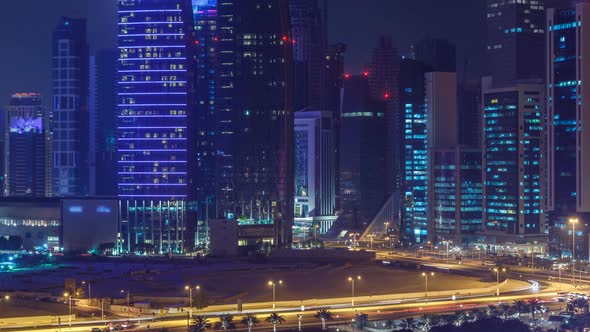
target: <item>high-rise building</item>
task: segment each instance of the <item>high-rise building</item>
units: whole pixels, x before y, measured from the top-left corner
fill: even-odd
[[[545,191],[542,178],[545,173],[544,88],[542,84],[517,84],[513,87],[495,88],[489,78],[483,78],[483,110],[484,120],[483,129],[484,133],[483,144],[483,216],[484,228],[489,241],[496,235],[498,241],[504,235],[519,236],[544,234],[546,227],[546,212],[544,207]]]
[[[324,65],[324,60],[327,44],[322,14],[317,0],[289,0],[289,6],[293,44],[295,75],[295,109],[302,109],[308,107],[312,107],[319,110],[322,106],[322,100],[324,96],[326,73],[326,69]],[[329,111],[337,112],[336,108]]]
[[[292,38],[290,28],[289,3],[285,0],[273,1],[236,0],[220,1],[193,0],[192,4],[195,23],[195,46],[197,94],[197,107],[194,119],[196,128],[195,146],[196,152],[189,161],[189,169],[196,174],[190,181],[196,186],[195,197],[190,197],[189,212],[194,213],[198,225],[206,225],[208,219],[238,219],[239,225],[272,229],[274,245],[284,245],[291,242],[291,230],[293,222],[293,167],[293,78],[293,46],[296,41]]]
[[[458,89],[458,105],[459,127],[459,141],[461,145],[463,145],[481,149],[482,133],[482,113],[481,109],[482,105],[481,100],[481,80],[466,80],[460,83]]]
[[[190,60],[192,43],[190,33],[193,29],[191,3],[186,0],[120,0],[118,8],[118,38],[119,52],[117,97],[118,111],[118,195],[122,200],[123,249],[129,251],[182,252],[186,225],[186,200],[188,193],[187,169],[188,157],[193,155],[189,149],[189,118],[192,114],[191,92],[192,64]]]
[[[414,59],[432,67],[432,71],[443,72],[456,72],[456,48],[454,44],[447,40],[441,39],[424,39],[417,42],[412,48]]]
[[[387,172],[385,180],[387,187],[387,192],[398,196],[401,183],[401,131],[400,131],[402,120],[398,108],[397,100],[398,94],[399,59],[397,49],[393,46],[393,42],[391,36],[381,36],[377,47],[373,49],[372,58],[369,68],[362,74],[368,77],[370,93],[371,98],[384,101],[386,106],[385,117],[387,129],[385,138],[386,149],[385,153]]]
[[[11,96],[6,116],[5,161],[7,167],[5,183],[6,196],[13,196],[45,197],[48,183],[46,167],[50,159],[46,152],[48,146],[47,135],[46,112],[42,105],[41,96],[37,93],[16,93]]]
[[[590,2],[582,1],[577,4],[564,9],[548,9],[547,14],[547,105],[548,130],[547,141],[547,208],[550,212],[551,224],[567,224],[567,219],[576,213],[590,212],[590,144],[590,133],[587,129],[590,124],[590,119],[585,111],[590,101],[590,91],[582,88],[584,83],[590,80],[590,72],[584,69],[584,65],[590,62],[590,50],[587,41],[590,34]]]
[[[335,140],[334,123],[331,112],[325,111],[320,111],[310,108],[295,112],[295,217],[330,216],[335,213],[335,159],[334,144]]]
[[[89,61],[88,46],[86,40],[86,21],[82,19],[74,19],[62,17],[53,33],[52,73],[53,81],[53,114],[51,123],[53,159],[53,191],[56,196],[84,195],[89,194],[90,172],[89,150],[90,146],[89,109]]]
[[[445,148],[434,148],[432,154],[432,165],[430,178],[429,193],[430,197],[429,206],[435,237],[435,244],[444,241],[451,241],[460,246],[473,242],[482,229],[482,175],[481,150],[460,145],[456,145]]]
[[[341,117],[340,146],[340,178],[341,204],[340,217],[345,226],[355,228],[364,228],[370,223],[388,197],[387,188],[385,181],[387,170],[385,163],[385,143],[383,139],[386,134],[386,121],[385,116],[386,106],[383,100],[376,100],[371,97],[369,90],[368,78],[362,75],[346,77],[344,84]]]
[[[511,83],[517,80],[530,79],[540,79],[544,77],[543,63],[544,59],[545,17],[545,11],[544,0],[527,1],[487,0],[486,5],[487,39],[487,55],[488,73],[493,76],[495,85],[500,86]]]
[[[94,152],[94,186],[96,194],[100,196],[117,196],[117,148],[116,141],[117,119],[117,70],[118,52],[112,48],[98,51],[90,60],[91,66],[90,70],[91,84],[90,95],[91,133],[91,142],[94,142],[94,149],[89,149]]]
[[[399,106],[403,113],[404,124],[403,133],[403,157],[403,188],[401,222],[401,240],[405,243],[414,243],[426,241],[428,232],[427,188],[428,184],[428,158],[427,115],[425,101],[425,73],[431,71],[429,67],[422,63],[411,59],[406,58],[401,60],[399,82]]]

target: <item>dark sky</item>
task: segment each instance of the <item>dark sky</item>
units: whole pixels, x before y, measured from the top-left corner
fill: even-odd
[[[329,38],[331,43],[344,42],[349,46],[346,61],[347,70],[353,73],[361,71],[370,58],[371,49],[376,45],[378,37],[383,34],[391,34],[401,54],[409,54],[409,46],[417,40],[425,37],[446,38],[457,43],[458,49],[459,64],[468,58],[473,64],[469,75],[476,77],[482,64],[482,56],[484,47],[483,14],[483,0],[328,0],[329,14]],[[9,94],[13,92],[42,92],[46,105],[50,105],[51,87],[51,32],[60,16],[83,17],[88,18],[88,39],[92,51],[103,48],[116,46],[116,0],[0,0],[0,36],[3,45],[0,55],[0,107],[7,104]]]

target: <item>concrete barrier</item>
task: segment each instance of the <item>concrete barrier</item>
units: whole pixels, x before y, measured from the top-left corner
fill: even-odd
[[[58,316],[38,316],[24,317],[4,318],[0,318],[0,327],[8,327],[31,326],[57,324],[61,321],[61,326],[67,326],[69,322],[71,316],[71,321],[75,321],[76,317],[75,315],[62,315]]]

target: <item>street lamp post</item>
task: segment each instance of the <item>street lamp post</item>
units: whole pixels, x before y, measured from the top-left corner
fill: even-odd
[[[425,299],[428,300],[428,278],[429,276],[433,277],[434,276],[434,272],[428,273],[424,272],[423,271],[422,276],[425,277]]]
[[[127,308],[128,316],[132,316],[130,314],[130,293],[128,289],[127,292]],[[120,291],[122,294],[126,292],[123,290]]]
[[[569,221],[572,225],[572,284],[575,288],[575,225],[578,221],[578,219],[576,218],[570,218]]]
[[[498,296],[500,295],[499,286],[499,277],[500,269],[496,268],[494,268],[494,272],[496,272],[497,278],[497,286],[496,295]],[[507,270],[504,268],[500,271],[504,272]]]
[[[283,283],[282,280],[277,280],[279,281],[269,281],[268,283],[271,287],[272,285],[272,293],[273,303],[272,307],[273,311],[275,310],[276,306],[276,286],[277,284],[281,285]]]
[[[185,290],[188,290],[189,292],[189,316],[192,317],[192,292],[193,288],[192,287],[187,285],[186,287],[185,285]],[[200,288],[200,286],[198,285],[194,287],[197,292]]]
[[[69,326],[71,327],[71,323],[72,307],[72,294],[71,294],[67,292],[65,294],[64,292],[64,297],[67,297],[68,299],[69,316],[68,318],[69,322]]]
[[[90,305],[92,301],[90,300],[92,300],[91,295],[91,287],[90,282],[82,281],[82,284],[87,284],[88,286],[88,297],[89,305]]]
[[[349,276],[348,279],[351,283],[351,289],[352,293],[351,302],[351,306],[354,307],[355,289],[355,280],[361,280],[361,276],[359,275],[355,277]]]

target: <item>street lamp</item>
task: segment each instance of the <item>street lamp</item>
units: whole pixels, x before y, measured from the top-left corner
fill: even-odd
[[[449,268],[449,242],[452,242],[448,240],[446,240],[442,242],[446,244],[446,260],[447,268]]]
[[[277,284],[281,285],[283,283],[282,280],[277,280],[279,281],[270,281],[269,280],[268,285],[272,286],[272,290],[273,304],[272,308],[273,310],[274,311],[276,307],[276,286]]]
[[[496,294],[498,297],[500,293],[499,292],[499,277],[500,269],[496,268],[494,268],[494,272],[496,272],[497,276],[497,289]],[[506,272],[506,269],[504,268],[502,268],[501,272]]]
[[[69,321],[69,325],[71,328],[71,324],[72,306],[72,297],[70,293],[66,292],[65,294],[64,292],[64,297],[67,297],[68,299],[69,317],[68,316]]]
[[[355,288],[355,280],[361,280],[361,276],[359,275],[355,277],[350,276],[348,277],[348,281],[351,282],[352,292],[351,304],[353,308],[354,306]]]
[[[130,315],[130,293],[128,289],[127,291],[127,310],[129,317]],[[126,292],[123,290],[120,291],[122,294]]]
[[[570,218],[569,221],[572,225],[572,284],[575,288],[575,225],[578,221],[578,219],[576,218]]]
[[[317,234],[319,226],[320,225],[315,224],[317,225],[314,225],[314,237],[317,242],[318,237]]]
[[[186,287],[185,285],[185,290],[188,290],[189,292],[189,316],[192,317],[192,292],[193,288],[192,287],[187,285]],[[197,290],[201,289],[199,288],[201,287],[197,285],[196,287],[193,287]]]
[[[90,306],[91,300],[91,287],[90,282],[82,281],[82,284],[86,285],[87,283],[88,287],[88,298],[89,304]]]
[[[429,276],[433,277],[435,275],[434,272],[428,273],[424,272],[423,271],[422,276],[425,277],[425,299],[428,300],[428,278]]]

